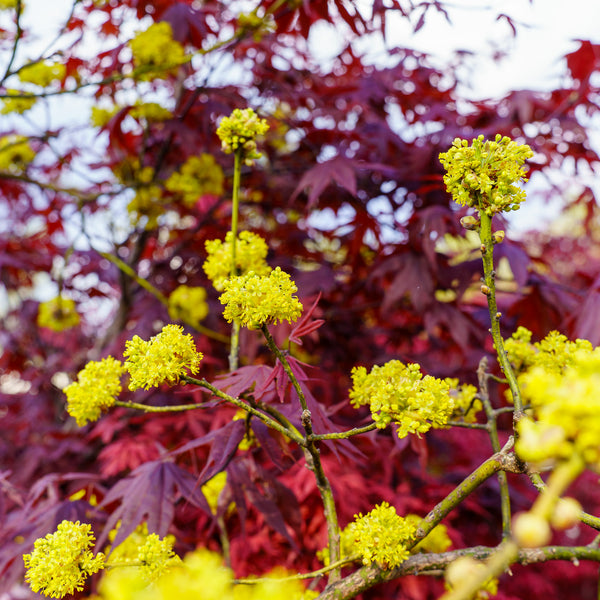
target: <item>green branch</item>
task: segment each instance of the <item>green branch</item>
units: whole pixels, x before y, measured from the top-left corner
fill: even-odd
[[[501,451],[497,426],[497,416],[490,402],[488,388],[487,357],[483,357],[480,362],[477,371],[480,394],[480,398],[486,414],[487,420],[487,425],[492,448],[497,453]],[[500,488],[500,494],[502,521],[502,536],[505,540],[509,538],[511,534],[511,513],[510,494],[508,486],[507,476],[504,471],[498,471],[498,480]]]
[[[260,328],[269,348],[277,358],[288,376],[297,394],[302,409],[301,421],[306,433],[303,444],[306,463],[309,468],[314,473],[323,504],[327,525],[329,550],[331,563],[335,563],[340,560],[340,538],[336,507],[331,486],[321,463],[320,452],[315,443],[310,410],[309,411],[304,393],[284,353],[278,348],[265,323]],[[329,578],[330,583],[340,578],[341,574],[340,568],[331,571]]]
[[[515,408],[513,418],[515,425],[524,415],[520,390],[516,377],[505,350],[500,330],[500,321],[501,315],[498,311],[496,299],[495,272],[493,262],[493,250],[495,242],[492,235],[492,216],[488,215],[484,210],[480,210],[480,224],[479,235],[482,243],[481,248],[484,273],[484,285],[481,290],[486,294],[491,323],[491,332],[501,368],[508,382],[513,398]]]

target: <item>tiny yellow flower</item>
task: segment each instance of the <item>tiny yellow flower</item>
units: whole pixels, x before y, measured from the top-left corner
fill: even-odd
[[[411,433],[426,433],[431,427],[439,428],[444,427],[454,411],[455,403],[449,392],[449,383],[421,373],[419,364],[413,363],[404,365],[401,361],[393,360],[381,366],[374,366],[369,374],[364,367],[353,367],[352,372],[353,386],[349,393],[350,402],[355,408],[369,404],[373,419],[379,428],[385,428],[393,421],[398,425],[397,434],[400,439]]]
[[[259,235],[248,231],[242,231],[238,236],[236,244],[236,267],[238,275],[245,275],[251,271],[257,275],[266,276],[271,272],[271,267],[267,264],[266,259],[268,248],[266,241]],[[217,240],[210,240],[205,242],[205,247],[208,255],[203,265],[203,269],[217,291],[223,291],[225,281],[231,276],[232,250],[233,233],[229,231],[226,235],[225,241]]]
[[[197,351],[191,334],[183,335],[183,327],[174,325],[166,325],[161,332],[147,341],[142,340],[139,336],[134,336],[132,340],[127,341],[124,355],[127,359],[124,365],[130,376],[129,390],[135,390],[141,388],[148,389],[166,382],[170,385],[176,384],[187,371],[193,374],[198,373],[200,361],[203,357],[202,353]]]
[[[446,171],[443,182],[456,203],[482,210],[489,215],[505,211],[517,210],[521,202],[525,200],[525,192],[515,185],[521,181],[526,181],[524,165],[525,160],[533,156],[533,152],[528,145],[519,145],[506,136],[496,135],[494,141],[484,140],[484,136],[480,135],[469,145],[467,140],[456,138],[448,151],[439,155],[440,160]]]
[[[88,576],[95,573],[104,568],[104,556],[101,552],[94,556],[91,550],[95,539],[89,524],[64,520],[58,526],[57,531],[35,541],[33,553],[23,555],[24,564],[27,570],[25,578],[34,592],[40,592],[48,597],[61,598],[67,594],[82,590]]]
[[[349,533],[352,537],[354,542],[354,550],[361,555],[363,564],[368,565],[375,562],[381,567],[385,569],[396,567],[409,557],[409,552],[405,546],[416,533],[416,528],[411,522],[397,515],[395,508],[391,506],[386,501],[377,506],[365,516],[361,514],[355,515],[356,519],[348,527]]]
[[[253,160],[261,157],[257,150],[256,141],[257,137],[266,133],[269,127],[265,119],[260,119],[250,107],[246,109],[235,109],[229,117],[223,117],[217,130],[217,134],[222,143],[222,150],[226,153],[240,152],[246,164],[252,164]]]
[[[98,419],[102,412],[114,405],[116,397],[122,390],[120,378],[124,370],[121,362],[110,356],[100,361],[91,361],[78,374],[78,380],[63,388],[67,398],[67,412],[75,418],[79,426],[83,426]]]
[[[38,311],[37,322],[40,327],[46,327],[54,331],[59,332],[76,326],[80,323],[80,318],[77,312],[75,302],[71,299],[59,296],[51,300],[39,304]]]
[[[224,176],[222,168],[218,165],[212,155],[204,153],[199,156],[193,156],[187,159],[178,172],[174,172],[165,183],[165,188],[169,191],[179,195],[187,206],[193,206],[200,197],[208,194],[220,197],[224,190]]]
[[[133,118],[147,121],[148,122],[161,122],[170,119],[173,115],[171,111],[165,108],[158,103],[154,102],[139,102],[130,109],[129,113]]]
[[[209,314],[209,308],[206,299],[207,295],[204,287],[192,287],[185,285],[180,285],[169,295],[168,308],[169,316],[174,320],[181,320],[193,326],[198,324]]]
[[[232,278],[224,282],[224,292],[219,299],[225,306],[223,314],[225,319],[229,322],[235,321],[251,329],[255,329],[268,322],[277,323],[285,321],[292,322],[297,320],[301,314],[303,309],[302,305],[294,294],[297,290],[295,283],[291,280],[289,275],[278,267],[267,276],[261,276],[251,272],[246,275]]]

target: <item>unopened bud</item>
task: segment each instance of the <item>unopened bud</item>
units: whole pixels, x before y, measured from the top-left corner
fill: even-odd
[[[566,529],[573,526],[579,522],[582,512],[582,508],[579,502],[573,498],[568,497],[566,498],[560,498],[555,507],[551,519],[551,525],[557,529]]]
[[[501,312],[497,312],[495,316],[497,318],[495,319],[500,319],[502,315],[502,313]]]
[[[461,218],[460,222],[463,227],[468,230],[478,230],[480,222],[474,215],[468,215]]]
[[[480,250],[482,254],[486,252],[486,248],[485,244],[481,244],[480,249]]]
[[[530,512],[517,514],[513,520],[513,533],[515,540],[519,546],[527,548],[533,548],[545,545],[549,543],[551,538],[551,530],[547,521],[542,517]]]
[[[483,284],[480,289],[483,294],[487,296],[489,295],[491,290],[490,289],[487,285]]]
[[[505,232],[503,230],[499,230],[493,233],[493,240],[495,244],[499,244],[503,241],[505,236]]]

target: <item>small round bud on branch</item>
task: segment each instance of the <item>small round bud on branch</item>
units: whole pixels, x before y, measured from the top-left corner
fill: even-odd
[[[483,294],[487,296],[489,296],[491,292],[490,288],[487,285],[483,284],[480,289]]]
[[[493,240],[495,244],[499,244],[503,241],[505,236],[505,232],[503,230],[499,230],[493,233]]]
[[[461,218],[460,222],[463,227],[468,230],[479,230],[480,222],[478,218],[472,215],[468,215]]]
[[[480,250],[482,254],[486,252],[486,248],[485,244],[481,244],[480,249]]]

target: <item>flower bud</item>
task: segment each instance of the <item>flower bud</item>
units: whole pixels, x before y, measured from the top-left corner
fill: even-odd
[[[463,227],[468,230],[477,230],[480,224],[479,219],[472,215],[468,215],[461,218],[460,222]]]
[[[502,242],[503,241],[505,236],[505,232],[503,230],[499,230],[493,233],[493,238],[494,244],[498,244]]]
[[[581,516],[582,508],[580,504],[576,499],[569,497],[565,498],[561,498],[558,500],[551,517],[551,525],[556,529],[566,529],[576,525],[579,521]]]
[[[546,519],[532,512],[524,512],[515,516],[513,520],[513,533],[516,543],[520,546],[526,548],[533,548],[542,546],[548,544],[551,538],[551,531],[550,526]]]
[[[490,288],[487,285],[483,284],[480,289],[483,294],[487,296],[489,296],[491,292]]]

